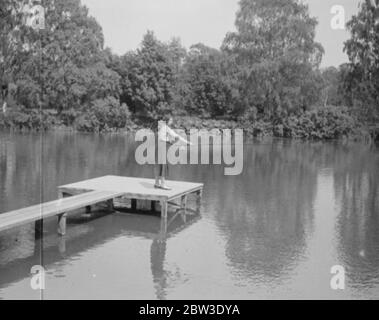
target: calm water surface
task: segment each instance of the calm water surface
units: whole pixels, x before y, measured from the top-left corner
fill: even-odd
[[[244,170],[241,176],[229,177],[223,176],[223,167],[218,165],[178,166],[171,169],[171,179],[199,182],[204,182],[205,186],[200,216],[187,217],[170,215],[172,221],[165,241],[159,241],[160,218],[153,215],[132,215],[120,212],[110,215],[98,214],[94,219],[85,219],[76,214],[69,220],[68,233],[65,239],[56,236],[56,219],[46,221],[43,243],[34,241],[34,225],[28,225],[0,233],[0,299],[40,299],[41,293],[30,288],[30,268],[41,263],[46,267],[46,289],[43,293],[43,299],[108,299],[303,299],[379,299],[379,150],[356,144],[279,141],[260,142],[252,141],[244,146]],[[0,134],[0,214],[5,212],[57,198],[57,186],[109,174],[127,176],[152,177],[152,167],[137,165],[134,159],[135,144],[132,137],[119,135],[106,136],[53,133],[44,136],[44,152],[41,158],[39,135]],[[342,291],[333,291],[330,286],[331,275],[330,270],[333,265],[342,265],[346,271],[346,288]]]

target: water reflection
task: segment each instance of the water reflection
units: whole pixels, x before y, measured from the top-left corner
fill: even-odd
[[[349,266],[350,280],[350,284],[355,287],[367,289],[376,285],[379,281],[379,232],[379,186],[378,171],[379,158],[378,153],[367,153],[361,148],[356,148],[354,154],[346,150],[337,156],[340,165],[337,169],[335,175],[335,186],[340,212],[337,229],[338,235],[338,246],[341,258],[344,264]]]
[[[167,281],[168,273],[164,269],[164,264],[166,253],[166,239],[154,239],[151,246],[150,255],[151,259],[150,261],[151,265],[151,269],[153,277],[154,285],[156,291],[156,295],[158,299],[162,300],[166,299],[165,289],[167,286]]]
[[[159,213],[154,214],[136,215],[123,212],[116,212],[109,216],[106,212],[96,211],[94,216],[85,220],[80,213],[75,214],[69,218],[69,227],[67,236],[59,237],[54,234],[54,223],[47,223],[44,238],[36,241],[29,237],[29,233],[18,233],[8,232],[0,238],[0,243],[4,245],[0,250],[0,289],[30,276],[30,268],[35,265],[44,265],[48,270],[54,265],[53,272],[56,277],[65,277],[64,271],[59,267],[62,260],[73,261],[84,252],[90,251],[102,246],[116,238],[123,236],[131,238],[135,237],[151,241],[150,256],[151,272],[156,290],[156,297],[164,300],[166,287],[170,282],[171,274],[164,269],[167,240],[193,225],[201,218],[199,214],[171,210],[168,214],[168,222],[166,227],[161,222]],[[8,244],[4,246],[7,240]]]
[[[88,268],[92,268],[89,256],[110,254],[121,267],[108,275],[108,266],[104,266],[104,277],[112,284],[102,283],[103,292],[92,293],[95,298],[107,294],[116,298],[124,296],[126,288],[113,289],[122,280],[133,283],[136,276],[123,259],[132,259],[133,250],[141,250],[141,257],[133,257],[141,275],[133,290],[140,289],[138,297],[173,298],[201,298],[211,292],[222,298],[287,298],[379,298],[379,159],[378,149],[370,149],[359,144],[319,143],[280,140],[263,142],[249,140],[244,149],[244,170],[242,176],[226,177],[222,165],[174,166],[170,172],[172,179],[203,182],[205,186],[203,197],[202,218],[195,226],[162,238],[160,218],[152,216],[131,216],[120,213],[83,223],[72,219],[66,241],[59,241],[55,234],[55,222],[47,223],[44,241],[44,264],[52,267],[50,280],[57,293],[61,288],[63,297],[67,284],[57,281],[58,277],[73,279],[75,274],[86,274]],[[44,137],[44,153],[42,159],[39,150],[39,136],[7,134],[0,134],[0,213],[38,203],[41,197],[46,201],[57,198],[57,186],[109,174],[152,178],[152,169],[148,166],[139,166],[134,159],[135,144],[132,137],[119,135],[99,136],[94,135],[48,134]],[[24,277],[29,277],[31,264],[38,263],[41,254],[35,244],[33,226],[26,226],[0,234],[0,286],[5,294]],[[330,266],[341,263],[347,270],[347,289],[338,295],[330,290]],[[78,277],[81,287],[91,290],[91,279],[85,279]],[[172,223],[191,224],[192,216],[187,222],[179,214]],[[128,256],[119,256],[124,246],[128,246]],[[45,187],[41,196],[39,188],[42,175]],[[75,273],[70,268],[78,264],[83,268]]]
[[[312,207],[316,193],[317,181],[317,158],[318,152],[311,147],[305,147],[299,144],[257,144],[247,147],[245,153],[245,163],[251,163],[255,165],[247,165],[244,176],[229,179],[226,186],[228,193],[227,197],[220,194],[216,197],[222,201],[216,204],[216,210],[222,213],[218,222],[223,231],[227,234],[226,254],[233,263],[242,273],[242,277],[264,277],[266,281],[270,281],[266,278],[279,278],[293,268],[304,251],[306,244],[306,234],[312,230],[313,212]],[[238,201],[233,201],[234,195],[241,195]],[[224,189],[219,189],[218,193],[223,193]]]

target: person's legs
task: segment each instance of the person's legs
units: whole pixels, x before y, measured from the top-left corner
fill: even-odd
[[[159,149],[160,143],[156,134],[155,136],[155,146],[154,144],[155,152],[155,160],[154,171],[155,183],[155,187],[157,187],[159,188],[161,184],[160,182],[160,178],[162,173],[162,166],[160,160],[161,155],[160,154],[160,147]]]
[[[170,187],[166,185],[166,178],[167,178],[169,173],[168,170],[168,164],[167,162],[168,160],[166,155],[166,163],[162,165],[161,185],[162,188],[166,190],[171,190],[171,188]],[[165,151],[166,152],[165,155],[167,154],[167,151],[170,147],[170,143],[166,142]]]
[[[166,165],[162,165],[161,180],[162,186],[165,186],[166,170]]]
[[[166,156],[166,151],[167,149],[170,145],[166,142],[158,141],[156,145],[159,145],[158,151],[156,148],[156,155],[158,155],[157,163],[154,168],[155,182],[155,187],[160,188],[167,190],[170,190],[170,188],[166,186],[166,182],[165,180],[168,173],[168,166],[165,162],[167,161]]]
[[[168,165],[166,164],[164,165],[162,165],[162,169],[161,182],[161,188],[165,189],[166,190],[171,190],[171,188],[170,187],[166,185],[166,177],[168,173]]]
[[[160,181],[162,173],[162,167],[161,169],[162,165],[160,164],[156,164],[154,167],[155,184],[155,186],[159,186],[161,185]]]

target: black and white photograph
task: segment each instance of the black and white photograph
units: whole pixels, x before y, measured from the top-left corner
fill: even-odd
[[[239,301],[379,300],[379,0],[0,0],[0,300],[108,300],[139,301],[138,319],[189,317],[196,315],[241,316]],[[164,301],[183,301],[181,309],[165,306]],[[159,308],[147,302],[164,303]]]

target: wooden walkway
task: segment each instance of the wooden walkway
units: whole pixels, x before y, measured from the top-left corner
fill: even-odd
[[[58,187],[58,200],[53,201],[6,213],[0,214],[0,232],[15,227],[35,221],[36,236],[42,233],[43,223],[43,219],[54,216],[58,216],[58,233],[62,236],[66,234],[66,223],[67,213],[74,210],[86,207],[88,213],[90,212],[91,206],[103,202],[107,202],[109,211],[113,211],[113,199],[121,197],[131,199],[132,206],[130,210],[136,210],[138,200],[151,201],[153,209],[157,201],[160,203],[162,229],[164,233],[167,231],[167,212],[169,204],[177,206],[181,210],[187,211],[187,197],[191,194],[195,194],[197,198],[197,211],[199,211],[202,193],[203,184],[175,181],[167,181],[172,189],[168,191],[154,188],[155,181],[151,179],[147,179],[113,176],[105,176]],[[175,200],[180,200],[180,204],[176,204]]]
[[[58,233],[62,235],[66,234],[66,217],[68,212],[115,198],[122,195],[122,192],[100,191],[91,191],[93,192],[84,193],[71,198],[61,199],[17,210],[2,214],[0,214],[0,231],[6,230],[12,228],[54,216],[58,216]],[[38,229],[39,225],[36,225],[36,229]]]

